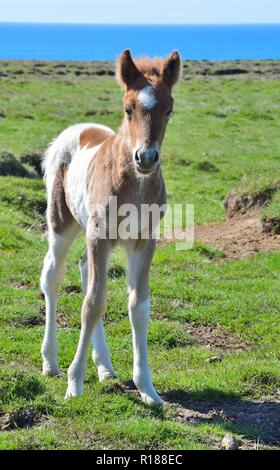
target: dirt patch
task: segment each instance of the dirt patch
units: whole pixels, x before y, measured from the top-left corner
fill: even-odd
[[[263,222],[263,231],[267,233],[280,234],[280,217],[273,217],[267,216],[263,219],[262,224]]]
[[[245,429],[251,427],[259,438],[261,443],[271,445],[280,445],[280,397],[268,398],[250,401],[246,400],[242,401],[238,400],[195,400],[189,397],[187,393],[181,390],[173,390],[165,394],[164,399],[168,402],[178,405],[175,419],[180,422],[189,424],[202,423],[225,422],[230,426],[237,428]],[[248,448],[248,441],[244,443],[244,448]]]
[[[279,189],[279,182],[274,185],[257,192],[253,195],[245,194],[240,195],[233,191],[229,195],[224,202],[228,217],[226,221],[218,224],[206,224],[195,226],[195,239],[219,249],[223,251],[225,257],[230,259],[241,258],[260,252],[280,250],[280,236],[279,219],[273,220],[262,220],[260,212],[263,207],[270,203],[274,193]]]
[[[216,261],[224,259],[237,259],[249,256],[259,252],[276,251],[280,250],[280,221],[279,217],[272,217],[262,218],[261,209],[270,203],[274,194],[280,187],[280,180],[273,185],[257,192],[253,194],[239,194],[233,191],[225,198],[224,204],[227,214],[227,218],[224,222],[196,225],[194,229],[194,239],[209,247],[196,245],[196,250],[210,259]],[[186,238],[185,230],[178,229],[174,229],[172,242],[183,240]],[[161,239],[158,244],[164,245],[171,242]]]
[[[184,329],[189,336],[199,345],[206,348],[222,350],[224,352],[240,352],[250,347],[250,342],[241,341],[237,336],[232,333],[220,328],[208,325],[209,326],[199,325],[193,325],[188,323],[184,325]]]
[[[19,315],[12,319],[12,324],[18,327],[31,328],[29,327],[45,326],[46,319],[45,312],[45,306],[41,306],[37,313],[32,313],[24,315],[19,316]],[[63,328],[68,327],[68,322],[66,316],[62,313],[58,312],[56,320],[58,325]],[[44,297],[42,297],[40,292],[40,299],[44,300]]]
[[[135,390],[135,388],[131,388],[130,386],[123,384],[120,383],[116,381],[113,381],[116,379],[112,379],[113,382],[111,384],[105,385],[104,392],[108,394],[116,393],[121,394],[123,394],[130,391]]]
[[[42,417],[40,413],[31,408],[26,409],[18,410],[12,413],[7,413],[0,416],[0,431],[10,431],[16,429],[27,429],[37,425],[41,423]]]
[[[12,324],[18,327],[27,327],[25,328],[40,326],[45,325],[45,313],[44,308],[40,308],[38,312],[33,314],[33,313],[28,314],[24,315],[18,315],[12,320]]]
[[[230,218],[235,216],[236,214],[243,213],[247,212],[249,209],[261,207],[265,206],[270,203],[273,195],[279,188],[279,182],[275,185],[267,188],[257,192],[251,195],[246,193],[242,194],[239,194],[234,191],[232,192],[225,198],[224,205],[227,212],[227,216]]]
[[[84,449],[92,450],[101,449],[105,450],[114,449],[114,442],[106,438],[100,433],[96,429],[94,432],[92,431],[80,429],[71,429],[69,433],[69,438],[73,440],[73,446],[77,445],[77,441],[82,441]]]
[[[80,294],[81,292],[81,287],[76,285],[67,285],[69,286],[65,286],[64,291],[67,294],[73,295],[76,294]]]
[[[17,289],[21,289],[26,290],[30,288],[31,286],[31,282],[27,280],[25,280],[17,281],[12,279],[10,280],[10,284],[13,288]]]
[[[60,327],[65,328],[68,326],[68,322],[66,317],[63,313],[59,313],[61,314],[58,314],[57,319],[57,323]]]
[[[217,172],[219,171],[217,167],[214,164],[207,160],[202,160],[204,161],[199,162],[196,166],[198,170],[201,170],[207,172]]]
[[[260,216],[260,209],[254,209],[244,214],[240,214],[228,219],[224,222],[216,224],[206,224],[195,226],[195,239],[215,247],[223,251],[226,259],[232,259],[241,258],[252,255],[258,252],[263,252],[280,250],[280,234],[272,233],[268,233],[263,230],[263,225]]]
[[[121,277],[125,276],[126,272],[124,268],[120,265],[113,265],[108,269],[108,273],[107,274],[110,279],[117,279]]]
[[[250,256],[259,252],[280,251],[280,233],[265,230],[261,218],[261,207],[250,210],[244,214],[238,214],[220,223],[195,225],[194,234],[195,241],[199,241],[214,248],[220,250],[220,256],[216,256],[214,252],[212,257],[204,253],[208,258],[217,261],[228,259],[238,259]],[[159,244],[164,245],[179,240],[183,240],[185,236],[185,231],[174,229],[173,241],[160,239]],[[204,254],[200,247],[199,251]]]

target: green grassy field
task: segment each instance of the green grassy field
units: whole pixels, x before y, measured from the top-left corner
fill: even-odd
[[[39,294],[39,276],[48,243],[41,233],[44,220],[45,196],[41,179],[1,176],[0,181],[0,270],[1,274],[0,355],[0,449],[218,449],[226,432],[235,435],[243,448],[280,448],[280,373],[280,333],[279,310],[280,252],[262,253],[240,260],[224,261],[217,250],[197,243],[190,251],[175,251],[174,244],[158,247],[152,268],[151,280],[152,318],[149,335],[150,362],[155,386],[169,404],[162,410],[150,409],[142,403],[130,383],[132,372],[131,333],[127,316],[126,269],[124,254],[118,249],[112,256],[108,278],[108,309],[105,320],[108,339],[119,380],[98,384],[96,371],[90,359],[83,397],[64,401],[67,368],[72,360],[78,340],[82,297],[77,261],[82,253],[84,242],[81,236],[71,250],[67,263],[67,273],[61,289],[58,311],[61,378],[44,378],[40,375],[41,367],[40,347],[43,335],[44,303]],[[279,178],[280,143],[279,139],[280,101],[278,80],[248,77],[237,78],[192,78],[181,82],[175,90],[175,114],[168,129],[163,151],[163,167],[170,203],[186,202],[195,204],[195,223],[220,221],[225,217],[224,198],[232,190],[252,192],[275,185]],[[52,63],[42,65],[46,74],[34,74],[34,64],[6,63],[0,68],[8,73],[0,79],[0,154],[8,152],[18,157],[33,152],[41,153],[51,139],[67,126],[76,122],[93,121],[117,128],[122,117],[121,92],[113,76],[76,74],[78,66],[68,66],[60,76]],[[262,215],[279,215],[280,199],[277,190],[271,202]],[[196,327],[205,332],[205,341],[189,333]],[[230,410],[237,410],[241,416],[229,420]],[[222,345],[215,344],[215,333],[225,339]],[[229,410],[227,414],[215,413],[215,409]],[[207,361],[217,355],[220,362]]]

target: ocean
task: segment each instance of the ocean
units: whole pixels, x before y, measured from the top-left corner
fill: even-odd
[[[126,48],[130,48],[134,56],[147,55],[165,55],[174,49],[178,49],[184,59],[208,60],[259,59],[280,59],[280,25],[118,25],[41,24],[0,23],[0,59],[78,60],[115,60],[121,51]]]

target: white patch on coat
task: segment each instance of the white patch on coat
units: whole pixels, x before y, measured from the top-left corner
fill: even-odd
[[[152,86],[148,85],[147,85],[139,92],[138,96],[138,100],[143,107],[147,109],[151,109],[155,107],[157,103],[157,101],[154,95],[153,89]]]
[[[86,183],[87,171],[91,161],[95,156],[100,147],[101,144],[94,147],[88,149],[88,148],[78,149],[73,156],[67,172],[66,193],[69,200],[70,206],[76,219],[83,229],[86,228],[89,215],[89,206],[88,195],[86,189]]]
[[[69,127],[59,134],[57,138],[55,138],[48,148],[45,154],[42,165],[44,172],[48,193],[52,190],[52,184],[57,173],[57,170],[62,163],[70,164],[71,161],[74,154],[80,147],[80,136],[83,131],[93,128],[106,130],[108,132],[112,135],[116,135],[114,131],[108,127],[103,125],[92,123],[83,123],[81,124],[77,124]]]
[[[85,192],[86,188],[85,181],[87,168],[93,156],[100,146],[80,149],[80,137],[82,132],[92,128],[105,130],[112,135],[116,135],[114,131],[108,127],[103,125],[92,123],[84,123],[71,126],[64,130],[50,145],[45,155],[43,162],[43,167],[48,196],[48,200],[51,201],[51,197],[54,181],[56,177],[59,166],[63,163],[69,164],[69,169],[67,173],[67,192],[71,200],[71,207],[75,212],[75,217],[78,216],[77,220],[84,229],[88,217],[87,204],[87,200]]]

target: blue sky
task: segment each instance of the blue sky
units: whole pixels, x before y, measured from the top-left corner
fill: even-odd
[[[280,23],[280,0],[167,0],[112,0],[0,0],[0,21],[35,22],[92,23],[193,23]]]

